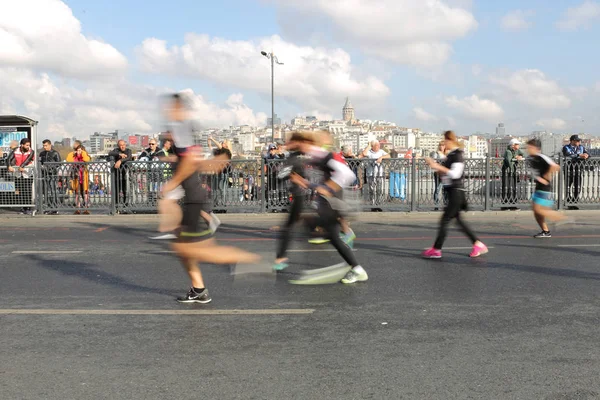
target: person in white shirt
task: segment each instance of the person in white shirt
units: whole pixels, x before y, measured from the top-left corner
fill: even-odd
[[[382,149],[379,141],[373,139],[359,156],[359,158],[366,158],[373,161],[369,161],[366,166],[366,172],[370,203],[374,205],[378,204],[382,201],[383,193],[384,172],[384,168],[382,164],[382,159],[389,159],[390,155]]]

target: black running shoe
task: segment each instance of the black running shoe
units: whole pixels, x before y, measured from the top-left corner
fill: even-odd
[[[180,297],[176,300],[181,303],[195,303],[206,304],[211,302],[212,300],[207,289],[203,289],[201,293],[196,293],[192,287],[185,297]]]
[[[534,238],[550,238],[552,237],[550,232],[548,231],[543,231],[539,233],[535,235],[534,234]]]

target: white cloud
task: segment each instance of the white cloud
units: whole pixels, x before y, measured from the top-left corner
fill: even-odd
[[[529,10],[515,10],[506,14],[501,20],[501,24],[502,28],[506,31],[513,32],[523,31],[528,29],[533,26],[532,22],[527,20],[527,18],[532,17],[536,12]]]
[[[310,17],[300,22],[316,31],[333,28],[335,35],[350,44],[359,46],[364,53],[382,58],[396,63],[424,67],[437,66],[447,61],[452,53],[452,42],[462,38],[477,28],[477,23],[472,13],[468,9],[471,2],[463,0],[443,1],[437,0],[269,0],[284,12],[289,9],[298,10],[312,16],[321,15],[327,20],[326,28],[319,22],[311,24]]]
[[[348,53],[340,49],[315,48],[307,46],[300,46],[284,41],[278,35],[253,41],[233,41],[220,38],[212,38],[206,35],[187,34],[184,45],[168,47],[165,41],[153,38],[146,39],[137,50],[141,66],[144,70],[155,73],[163,73],[204,79],[227,86],[270,94],[270,61],[259,54],[263,50],[274,49],[279,60],[285,64],[275,66],[275,96],[282,96],[308,109],[316,108],[331,111],[332,103],[338,109],[340,100],[349,95],[355,103],[382,102],[389,93],[389,88],[377,77],[368,75],[359,79]]]
[[[79,138],[85,138],[95,131],[110,131],[117,129],[132,133],[150,133],[162,130],[164,121],[160,112],[158,97],[173,90],[149,86],[135,85],[124,80],[120,80],[110,83],[87,83],[85,89],[81,89],[62,80],[54,80],[48,74],[13,68],[0,68],[0,73],[5,79],[0,80],[0,112],[21,113],[40,121],[39,136],[55,139],[75,136]],[[262,113],[256,113],[243,103],[243,96],[239,94],[232,94],[224,105],[215,104],[187,89],[192,98],[197,112],[196,116],[201,125],[208,127],[223,127],[239,124],[261,125],[265,123],[267,117]]]
[[[547,109],[562,109],[570,107],[572,101],[565,93],[558,83],[546,77],[542,71],[534,69],[518,70],[510,75],[497,75],[491,77],[491,82],[504,90],[509,98],[515,98],[521,102],[538,108]]]
[[[448,97],[444,100],[448,106],[459,111],[465,117],[491,121],[496,121],[502,118],[504,114],[502,107],[492,100],[478,98],[480,97],[476,95],[460,99],[455,96]]]
[[[476,77],[478,77],[482,74],[483,70],[482,66],[477,64],[473,65],[472,64],[471,70],[472,74]]]
[[[418,119],[418,120],[427,122],[430,121],[437,121],[438,119],[436,116],[426,111],[422,108],[418,107],[414,108],[413,109],[414,116]]]
[[[6,66],[23,67],[55,72],[62,75],[76,77],[105,76],[123,72],[127,67],[127,59],[112,46],[95,39],[88,38],[81,33],[81,24],[73,15],[71,9],[60,0],[20,0],[3,2],[0,20],[0,63]]]
[[[541,119],[536,122],[536,125],[547,129],[558,130],[562,130],[566,128],[567,124],[563,119],[557,118],[550,118],[548,119]]]
[[[205,100],[201,95],[195,94],[192,90],[188,89],[183,92],[187,92],[193,100],[193,106],[195,110],[195,117],[204,127],[219,128],[227,127],[233,125],[244,125],[257,126],[266,124],[267,117],[265,113],[256,113],[244,103],[243,95],[238,93],[230,95],[225,103],[227,107],[223,107]]]
[[[581,4],[579,6],[570,8],[564,13],[563,18],[556,23],[556,26],[561,30],[567,31],[576,30],[580,28],[589,28],[594,20],[600,19],[600,3],[593,1],[586,0]]]
[[[596,83],[594,88],[596,92],[600,92],[600,81]]]

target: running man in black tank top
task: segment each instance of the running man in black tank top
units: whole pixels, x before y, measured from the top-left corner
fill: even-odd
[[[529,157],[528,162],[532,170],[535,182],[535,191],[532,197],[532,207],[534,216],[542,231],[534,236],[534,238],[550,238],[551,234],[545,219],[549,219],[556,222],[567,222],[568,220],[564,215],[551,209],[554,204],[551,181],[554,173],[560,170],[560,167],[549,158],[541,153],[541,143],[539,139],[530,139],[527,143]]]
[[[425,258],[442,258],[442,248],[447,235],[447,228],[452,219],[455,219],[465,234],[469,237],[473,244],[473,249],[469,257],[476,257],[488,253],[488,248],[481,242],[462,218],[460,213],[467,210],[467,203],[463,180],[464,178],[464,156],[454,132],[452,131],[446,131],[444,137],[446,148],[449,151],[446,158],[441,164],[428,157],[426,160],[429,166],[440,175],[445,189],[448,193],[448,201],[441,220],[437,238],[433,246],[421,254]]]

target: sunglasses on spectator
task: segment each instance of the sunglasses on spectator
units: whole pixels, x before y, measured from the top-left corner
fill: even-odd
[[[149,143],[150,146],[156,146],[156,143]]]

